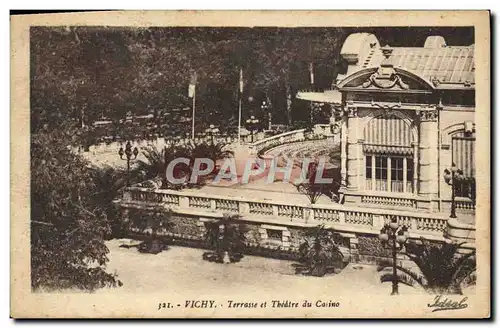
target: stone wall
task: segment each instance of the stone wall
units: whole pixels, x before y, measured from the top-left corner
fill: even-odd
[[[270,257],[296,259],[300,245],[306,238],[307,227],[301,227],[282,224],[273,224],[250,221],[242,219],[241,223],[244,227],[248,254]],[[375,264],[382,258],[391,258],[391,250],[384,247],[379,240],[377,235],[361,233],[351,233],[339,232],[339,236],[334,242],[339,245],[346,261],[357,263],[366,263]],[[176,244],[198,247],[206,247],[205,240],[205,223],[214,220],[213,218],[174,213],[169,221],[172,225],[167,230],[157,231],[157,235],[168,237],[170,241]],[[130,227],[130,237],[139,238],[150,235],[153,231],[149,228],[143,229]],[[140,208],[130,211],[125,211],[123,215],[130,215],[147,218],[147,214],[141,214]],[[402,255],[397,256],[403,262],[405,259]]]

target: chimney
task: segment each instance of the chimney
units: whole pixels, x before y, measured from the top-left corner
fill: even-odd
[[[443,36],[428,36],[426,39],[424,46],[424,48],[434,49],[439,48],[446,47],[446,42]]]

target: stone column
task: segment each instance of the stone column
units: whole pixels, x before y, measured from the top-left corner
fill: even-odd
[[[357,113],[357,107],[347,107],[348,117],[347,128],[348,126],[347,145],[347,191],[355,191],[359,190],[359,178],[360,174],[359,169],[359,160],[360,162],[359,154],[359,150],[360,144],[358,143],[358,139],[359,119]]]
[[[419,188],[418,195],[430,201],[435,200],[438,192],[438,187],[439,183],[438,178],[438,151],[437,147],[438,143],[438,110],[428,110],[420,112],[419,159],[419,169],[418,176]],[[429,206],[422,206],[430,209],[432,207],[430,203]]]
[[[417,195],[418,191],[418,180],[417,180],[419,175],[418,168],[418,142],[414,142],[412,143],[413,153],[413,179],[412,183],[413,189],[413,194]]]
[[[347,126],[347,117],[343,115],[341,125],[341,138],[340,142],[341,154],[341,164],[340,162],[341,170],[341,185],[344,189],[345,188],[347,184],[347,135],[348,131]]]

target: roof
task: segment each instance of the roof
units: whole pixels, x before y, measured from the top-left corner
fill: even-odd
[[[391,64],[395,67],[409,71],[431,82],[438,82],[438,84],[461,84],[468,86],[475,83],[474,45],[458,46],[447,46],[443,37],[439,36],[428,36],[423,47],[390,47],[388,46],[381,48],[374,35],[363,33],[357,33],[348,37],[341,51],[341,55],[349,64],[346,75],[338,75],[338,82],[348,75],[365,68],[378,67],[385,60],[386,60],[382,52],[383,48],[389,47],[392,51],[386,63]]]
[[[416,74],[429,81],[437,80],[441,83],[462,83],[467,82],[472,84],[475,82],[474,75],[475,66],[474,63],[474,46],[445,46],[447,47],[434,48],[395,47],[387,62],[396,67],[404,69]],[[379,66],[384,57],[374,56],[373,59],[363,63],[362,68]]]

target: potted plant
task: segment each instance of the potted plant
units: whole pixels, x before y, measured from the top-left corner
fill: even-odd
[[[206,223],[206,238],[207,246],[212,250],[203,254],[203,259],[213,262],[222,263],[232,263],[240,261],[243,256],[243,252],[245,245],[245,234],[246,230],[244,225],[238,222],[240,215],[229,215],[225,214],[221,219]]]
[[[342,269],[344,265],[344,257],[335,240],[341,238],[339,234],[334,232],[332,229],[325,228],[324,224],[309,230],[306,234],[306,238],[299,248],[299,260],[300,264],[295,264],[296,273],[321,277],[329,273],[335,273],[336,269]]]

